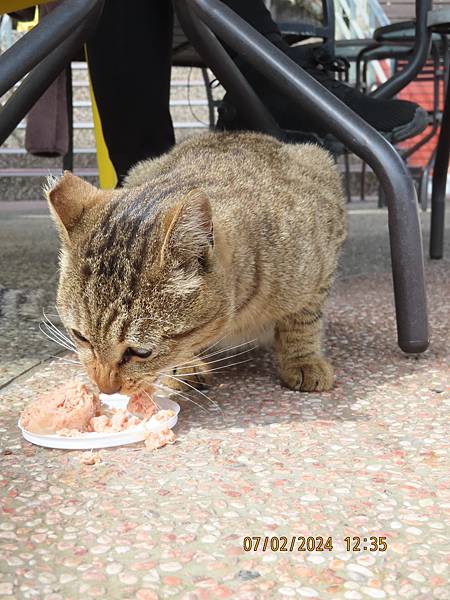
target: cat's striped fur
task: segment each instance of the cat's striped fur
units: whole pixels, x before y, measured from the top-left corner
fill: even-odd
[[[324,390],[332,387],[332,368],[321,354],[320,343],[323,306],[333,279],[338,255],[345,236],[345,210],[339,175],[329,154],[314,145],[287,145],[257,133],[205,134],[183,142],[161,158],[140,163],[130,173],[122,190],[100,191],[68,172],[47,191],[50,207],[59,228],[62,244],[58,308],[68,331],[78,331],[87,341],[76,340],[82,361],[92,378],[106,391],[131,392],[148,385],[157,375],[185,362],[221,338],[247,340],[275,328],[274,346],[280,377],[291,389]],[[153,355],[144,359],[126,352],[128,348],[151,349]]]

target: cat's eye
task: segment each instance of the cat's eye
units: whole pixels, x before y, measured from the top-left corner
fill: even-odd
[[[150,350],[142,348],[132,347],[128,347],[124,353],[122,358],[122,362],[127,362],[132,356],[137,357],[143,359],[149,358],[152,354],[152,350]]]
[[[150,350],[142,348],[134,348],[130,347],[128,349],[132,355],[145,359],[150,357],[152,353],[152,350]]]
[[[88,340],[78,331],[74,329],[72,329],[72,332],[75,337],[81,342],[88,343]]]

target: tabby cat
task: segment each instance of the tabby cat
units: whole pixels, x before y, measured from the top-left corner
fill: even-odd
[[[123,188],[104,192],[68,172],[47,186],[46,195],[61,238],[60,275],[57,304],[63,322],[77,346],[81,361],[91,378],[104,393],[141,391],[166,373],[197,374],[200,381],[209,369],[198,355],[219,341],[224,345],[257,338],[271,331],[280,380],[291,389],[307,391],[329,390],[333,383],[333,369],[321,352],[322,310],[332,281],[346,229],[344,203],[340,179],[331,157],[316,145],[286,145],[270,137],[255,133],[211,133],[186,140],[161,158],[141,162],[131,170]]]

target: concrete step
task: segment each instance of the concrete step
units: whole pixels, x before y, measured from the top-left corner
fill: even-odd
[[[62,171],[62,162],[60,158],[59,165],[54,162],[51,166],[45,167],[26,167],[14,168],[12,167],[0,168],[0,201],[21,201],[42,199],[42,186],[45,182],[46,177],[50,174],[58,176]],[[75,165],[75,173],[89,181],[95,185],[98,185],[97,171],[95,165],[87,167],[79,166]],[[356,164],[351,167],[350,185],[352,194],[355,198],[359,198],[360,194],[360,172]],[[365,188],[367,197],[376,197],[378,193],[378,183],[373,173],[369,171],[366,175],[366,184]],[[341,172],[343,171],[343,165],[338,165]]]
[[[52,158],[35,156],[28,154],[24,148],[13,148],[0,148],[0,170],[9,168],[20,169],[40,168],[44,169],[55,168],[60,168],[62,161],[62,157],[56,157]],[[74,163],[76,167],[83,168],[96,168],[96,153],[95,148],[80,148],[75,150],[74,155]]]
[[[1,201],[34,201],[43,199],[42,187],[45,183],[48,172],[44,175],[37,176],[33,177],[21,176],[4,177],[0,175],[0,195]],[[98,185],[98,181],[97,177],[87,176],[84,178],[95,185]]]

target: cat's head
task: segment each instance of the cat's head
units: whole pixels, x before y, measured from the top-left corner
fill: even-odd
[[[45,192],[61,239],[60,274],[57,303],[61,318],[78,349],[80,359],[92,380],[106,393],[121,392],[132,393],[149,386],[160,374],[192,359],[194,355],[218,338],[229,318],[230,309],[224,269],[213,227],[213,213],[207,196],[199,190],[171,198],[164,193],[154,194],[149,186],[113,191],[102,191],[66,171],[61,179],[49,183]]]

